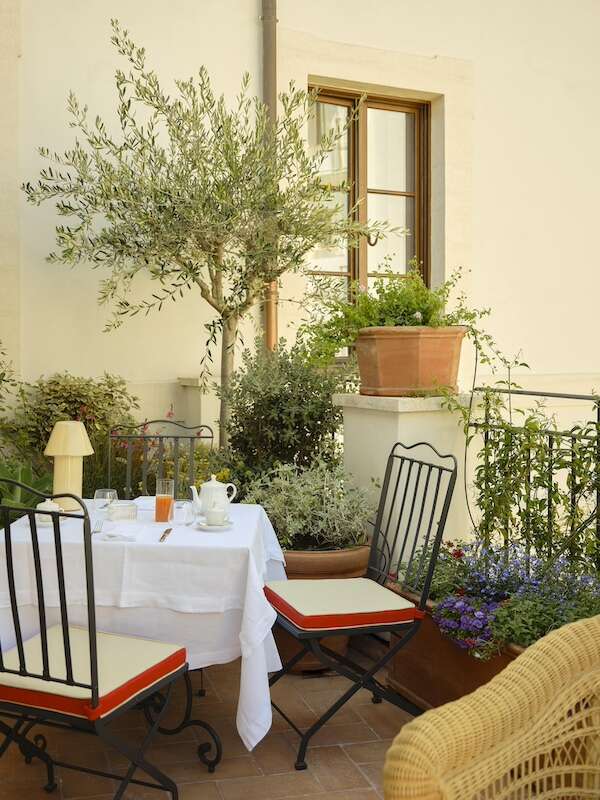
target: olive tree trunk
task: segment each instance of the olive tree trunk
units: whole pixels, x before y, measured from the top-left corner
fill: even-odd
[[[219,427],[219,444],[222,449],[228,445],[228,424],[230,416],[230,407],[228,395],[228,391],[234,370],[235,343],[236,343],[239,321],[239,316],[233,315],[223,320],[221,355],[221,393]]]

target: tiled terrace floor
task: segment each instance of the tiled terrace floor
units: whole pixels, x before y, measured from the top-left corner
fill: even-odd
[[[195,729],[185,731],[177,737],[158,737],[148,756],[176,781],[180,789],[180,800],[273,800],[291,798],[327,797],[331,800],[376,800],[382,797],[381,786],[384,755],[393,737],[408,718],[402,711],[386,703],[373,705],[367,692],[358,693],[314,738],[308,756],[308,769],[300,773],[294,770],[296,736],[275,712],[272,731],[252,753],[248,753],[235,731],[235,713],[239,681],[239,662],[205,670],[206,697],[195,701],[195,715],[212,724],[221,735],[224,749],[223,761],[212,776],[196,758]],[[0,760],[0,800],[74,800],[78,799],[111,800],[115,790],[110,780],[64,770],[59,775],[59,789],[51,796],[43,790],[45,772],[38,762],[26,767],[14,745]],[[335,699],[349,684],[339,676],[287,676],[273,690],[273,698],[301,727],[310,725],[317,714]],[[47,729],[48,751],[58,757],[103,769],[122,766],[118,755],[102,746],[96,738]],[[132,737],[141,738],[143,721],[139,712],[131,712],[118,725]],[[132,787],[125,793],[126,800],[162,800],[169,795],[141,787]],[[181,705],[182,694],[173,701],[173,719]]]

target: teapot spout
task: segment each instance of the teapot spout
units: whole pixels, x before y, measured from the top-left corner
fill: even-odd
[[[200,503],[199,494],[198,496],[197,488],[193,485],[189,486],[192,496],[192,501],[194,505],[199,505]]]

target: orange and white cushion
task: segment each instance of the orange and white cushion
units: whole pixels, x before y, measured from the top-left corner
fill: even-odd
[[[147,639],[97,632],[97,653],[99,680],[99,704],[95,707],[91,707],[91,693],[89,689],[67,685],[57,682],[0,672],[0,704],[4,702],[39,708],[93,720],[105,716],[150,687],[184,667],[187,656],[185,648]],[[90,662],[88,629],[72,626],[69,631],[74,680],[83,683],[90,683]],[[58,625],[47,630],[50,674],[54,677],[66,678],[62,627]],[[24,643],[26,667],[29,672],[42,673],[41,639],[38,634]],[[19,669],[18,651],[14,648],[3,655],[5,668]]]
[[[410,601],[370,579],[364,578],[301,580],[277,581],[268,583],[265,588],[266,597],[276,611],[302,630],[326,630],[398,624],[423,617],[423,613]]]

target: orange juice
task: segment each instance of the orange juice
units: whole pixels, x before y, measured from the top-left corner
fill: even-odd
[[[174,498],[169,495],[156,495],[155,514],[155,522],[167,522],[171,520],[174,502]]]

